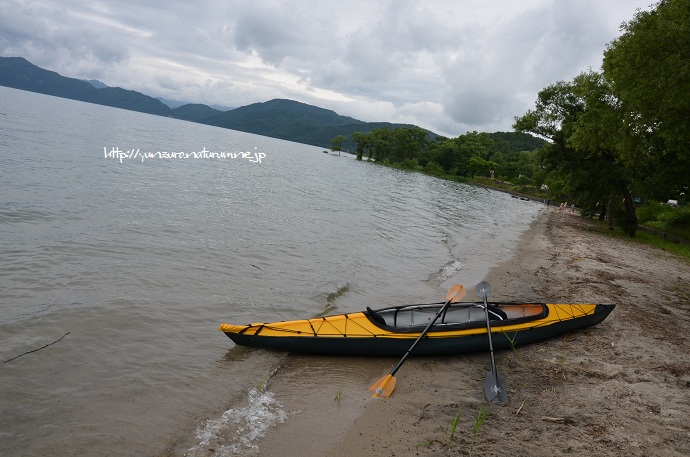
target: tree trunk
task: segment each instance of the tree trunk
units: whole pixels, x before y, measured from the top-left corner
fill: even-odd
[[[612,215],[614,204],[613,206],[614,198],[614,194],[611,194],[606,205],[606,219],[607,227],[610,231],[614,229],[613,218],[613,213]]]
[[[632,237],[636,236],[636,232],[638,225],[638,221],[634,204],[630,191],[626,186],[623,190],[624,202],[625,215],[624,230],[626,234]]]

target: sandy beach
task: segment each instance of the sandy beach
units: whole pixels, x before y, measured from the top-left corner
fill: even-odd
[[[299,399],[285,405],[291,419],[273,429],[260,444],[261,456],[435,456],[458,455],[497,456],[685,456],[690,455],[690,294],[690,265],[658,249],[602,235],[598,226],[574,213],[545,209],[519,242],[515,256],[492,270],[487,280],[492,284],[492,300],[613,303],[617,305],[610,317],[600,325],[553,340],[496,353],[497,367],[507,386],[510,402],[505,406],[490,406],[484,399],[482,385],[490,364],[489,353],[429,358],[410,358],[397,375],[397,387],[389,399],[371,399],[367,387],[391,369],[396,359],[339,360],[348,365],[346,377],[323,379],[317,373],[297,392],[285,392],[281,377],[303,374],[307,369],[337,363],[330,358],[291,356],[284,373],[276,376],[271,387],[279,398]],[[488,414],[484,423],[473,433],[480,410]],[[457,424],[451,441],[452,423],[457,416]],[[475,286],[468,284],[469,297]]]

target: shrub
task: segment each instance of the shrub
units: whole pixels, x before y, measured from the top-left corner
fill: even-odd
[[[442,175],[444,172],[443,168],[438,163],[431,161],[429,162],[428,162],[425,168],[425,172],[434,175]]]
[[[408,170],[416,170],[419,164],[417,159],[411,158],[413,159],[407,159],[401,162],[399,166],[403,169]]]

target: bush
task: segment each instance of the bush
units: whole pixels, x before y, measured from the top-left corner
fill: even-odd
[[[522,186],[526,186],[533,185],[534,181],[528,177],[523,175],[520,175],[519,177],[513,180],[517,185]]]
[[[690,228],[690,207],[680,207],[676,208],[670,208],[672,209],[671,213],[668,218],[668,222],[669,226],[677,228]]]
[[[638,219],[641,224],[657,221],[659,220],[659,215],[666,209],[664,205],[658,202],[653,201],[642,207],[638,208],[637,213]]]
[[[417,159],[411,158],[413,159],[407,159],[401,162],[399,166],[403,169],[408,170],[416,170],[419,164]]]
[[[648,223],[655,223],[660,226],[665,227],[686,228],[690,228],[690,207],[673,207],[657,202],[650,202],[649,204],[638,209],[637,213],[639,221],[643,224]]]
[[[426,173],[439,176],[444,174],[444,171],[442,167],[438,163],[431,161],[429,162],[428,162],[425,168]]]

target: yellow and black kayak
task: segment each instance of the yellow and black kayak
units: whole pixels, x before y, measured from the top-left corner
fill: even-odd
[[[240,325],[222,324],[219,329],[238,345],[267,348],[294,352],[320,354],[385,356],[402,356],[420,335],[443,307],[445,303],[432,303],[389,307],[376,310],[368,308],[364,311],[309,319]],[[616,306],[612,304],[556,304],[534,303],[493,302],[488,304],[492,340],[494,349],[502,349],[537,342],[579,329],[600,324]],[[450,305],[431,327],[416,349],[414,355],[437,355],[489,350],[484,303],[458,302]]]

